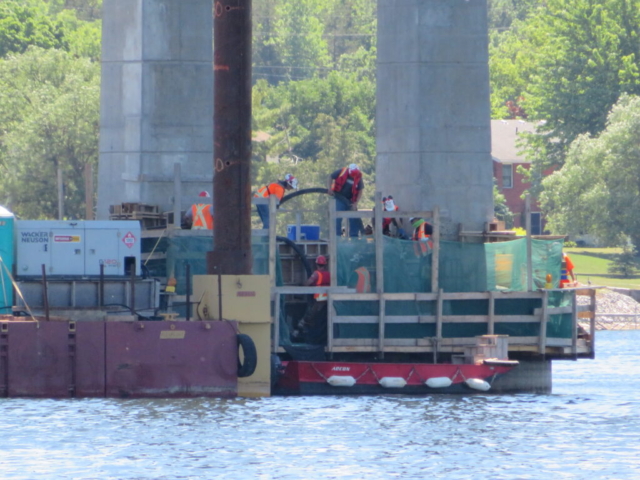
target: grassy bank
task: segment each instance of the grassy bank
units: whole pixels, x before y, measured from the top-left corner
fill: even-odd
[[[640,274],[629,277],[624,277],[620,275],[613,275],[608,272],[608,267],[615,255],[621,253],[621,249],[617,248],[589,248],[577,247],[575,248],[566,248],[565,251],[570,257],[575,266],[574,271],[579,282],[584,284],[601,285],[626,288],[640,289]]]

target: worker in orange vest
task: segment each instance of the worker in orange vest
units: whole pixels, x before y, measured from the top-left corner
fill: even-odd
[[[289,173],[285,175],[284,179],[261,187],[254,195],[255,198],[267,198],[271,195],[275,195],[277,198],[277,204],[279,204],[285,194],[285,191],[295,189],[297,190],[298,186],[298,180],[293,175]],[[263,224],[263,229],[269,229],[269,206],[265,204],[258,204],[256,207]]]
[[[563,252],[562,255],[563,255],[561,265],[561,272],[559,284],[559,288],[567,288],[565,287],[575,286],[576,282],[575,276],[573,272],[574,266],[570,258],[567,254]],[[569,276],[571,277],[571,281],[569,280]]]
[[[191,206],[184,215],[185,224],[189,225],[192,230],[200,230],[204,229],[208,230],[212,230],[214,225],[213,210],[213,205],[210,203],[198,203]],[[202,199],[207,198],[211,198],[209,192],[205,191],[201,191],[197,196]]]
[[[336,170],[329,175],[327,182],[327,190],[329,195],[334,196],[337,192],[342,198],[336,198],[336,211],[341,211],[358,210],[357,206],[363,192],[364,187],[364,183],[362,179],[362,174],[357,164],[351,164],[347,167]],[[364,230],[361,218],[349,218],[349,237],[358,237],[361,230]],[[338,236],[342,236],[342,218],[336,218],[336,232]]]
[[[315,293],[313,305],[307,311],[292,334],[293,341],[314,344],[322,344],[326,343],[327,317],[327,301],[328,297],[326,293]],[[304,282],[305,286],[330,286],[330,274],[327,268],[327,260],[325,256],[319,255],[316,259],[316,269],[310,277]]]
[[[417,242],[415,250],[416,256],[420,256],[427,255],[433,247],[431,237],[433,233],[433,229],[432,225],[421,218],[417,217],[413,217],[409,220],[414,230],[412,240]]]

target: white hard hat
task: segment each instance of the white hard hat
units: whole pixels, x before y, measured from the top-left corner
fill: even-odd
[[[298,187],[298,181],[293,175],[288,173],[288,174],[285,175],[285,182],[289,184],[293,189],[297,189]]]
[[[359,171],[359,168],[357,164],[353,163],[348,166],[349,173],[350,172],[355,171]]]

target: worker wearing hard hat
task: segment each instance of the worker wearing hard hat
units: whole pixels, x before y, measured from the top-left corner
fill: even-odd
[[[202,191],[198,194],[199,202],[192,205],[189,210],[185,213],[184,219],[186,224],[189,225],[192,230],[212,230],[214,225],[213,210],[213,206],[210,199],[206,204],[204,198],[211,198],[211,197],[208,191]]]
[[[382,226],[383,228],[383,235],[392,236],[396,236],[404,239],[408,239],[404,230],[402,227],[402,220],[399,218],[383,218]],[[390,212],[399,211],[399,207],[394,203],[394,198],[390,195],[387,197],[383,197],[382,201],[384,210]],[[392,224],[395,228],[395,232],[392,232],[391,228]]]
[[[357,164],[352,163],[347,167],[335,171],[329,175],[327,186],[328,193],[333,196],[337,193],[341,196],[336,198],[336,210],[340,211],[357,210],[357,206],[363,192],[364,184],[361,172]],[[354,237],[358,237],[361,229],[363,231],[362,220],[358,218],[349,218],[349,236]],[[338,236],[342,236],[342,218],[336,219],[336,231]]]
[[[433,244],[431,238],[433,231],[432,225],[421,218],[417,217],[413,217],[409,220],[414,229],[413,233],[412,240],[419,242],[415,251],[417,256],[426,255],[433,248]]]
[[[316,344],[322,344],[326,343],[326,337],[327,329],[326,325],[327,317],[327,301],[328,297],[326,293],[316,293],[314,296],[314,303],[308,310],[292,334],[294,341]],[[305,286],[330,286],[330,274],[327,268],[327,258],[323,255],[319,255],[316,259],[316,269],[310,277],[305,282]]]
[[[267,198],[271,195],[275,195],[277,199],[277,203],[278,205],[284,196],[285,191],[294,189],[297,190],[298,186],[298,180],[293,175],[289,173],[285,175],[284,179],[262,187],[254,194],[254,197],[259,198]],[[256,207],[263,224],[263,229],[269,229],[269,206],[265,204],[258,204]]]

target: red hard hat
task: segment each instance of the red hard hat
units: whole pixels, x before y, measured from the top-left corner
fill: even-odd
[[[316,259],[316,264],[321,265],[326,265],[327,263],[326,257],[322,255],[319,255]]]
[[[198,196],[201,197],[203,197],[210,198],[210,194],[206,191],[201,191]]]

